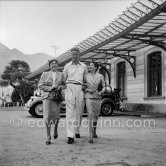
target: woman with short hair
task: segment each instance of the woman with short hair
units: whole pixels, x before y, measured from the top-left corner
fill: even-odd
[[[41,91],[42,89],[43,107],[43,116],[46,127],[46,131],[47,135],[46,143],[47,145],[51,144],[51,124],[54,124],[54,136],[53,134],[54,139],[57,139],[58,135],[58,134],[57,130],[60,117],[60,102],[52,100],[49,96],[52,91],[56,90],[60,90],[62,83],[63,78],[63,74],[60,72],[58,70],[59,63],[58,62],[56,59],[53,59],[49,61],[49,63],[50,71],[42,73],[38,86]]]

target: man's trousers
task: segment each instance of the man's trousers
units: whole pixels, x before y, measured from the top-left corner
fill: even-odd
[[[67,87],[65,91],[65,95],[66,109],[66,121],[67,137],[75,138],[74,137],[75,133],[78,134],[79,134],[79,130],[81,123],[83,110],[84,110],[85,101],[84,100],[84,92],[82,90],[82,85],[72,84],[67,84]]]

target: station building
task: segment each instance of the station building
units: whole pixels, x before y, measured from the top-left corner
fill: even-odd
[[[166,61],[165,57],[166,51],[166,0],[153,0],[147,1],[143,0],[139,0],[133,4],[117,18],[98,32],[74,46],[79,48],[81,52],[80,55],[80,60],[83,62],[89,62],[94,61],[106,66],[109,71],[111,78],[110,85],[114,88],[120,88],[121,90],[120,94],[127,106],[128,111],[139,111],[161,113],[166,114]],[[61,66],[61,71],[64,65],[71,60],[70,49],[57,58]],[[46,64],[26,77],[31,80],[39,77],[42,72],[49,69],[48,64]]]

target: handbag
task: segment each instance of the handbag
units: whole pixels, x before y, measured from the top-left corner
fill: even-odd
[[[54,89],[56,90],[52,90],[48,95],[47,99],[50,100],[55,101],[59,103],[63,101],[62,91],[60,90]]]

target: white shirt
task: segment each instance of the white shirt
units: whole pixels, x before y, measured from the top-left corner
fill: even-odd
[[[86,65],[84,63],[80,62],[76,65],[77,64],[72,63],[72,61],[70,62],[69,63],[65,65],[63,73],[64,74],[64,78],[68,78],[66,79],[66,83],[71,82],[75,83],[79,83],[83,84],[83,79],[85,74],[89,72],[88,71]]]
[[[52,71],[53,83],[54,86],[55,84],[56,74],[57,73]]]

